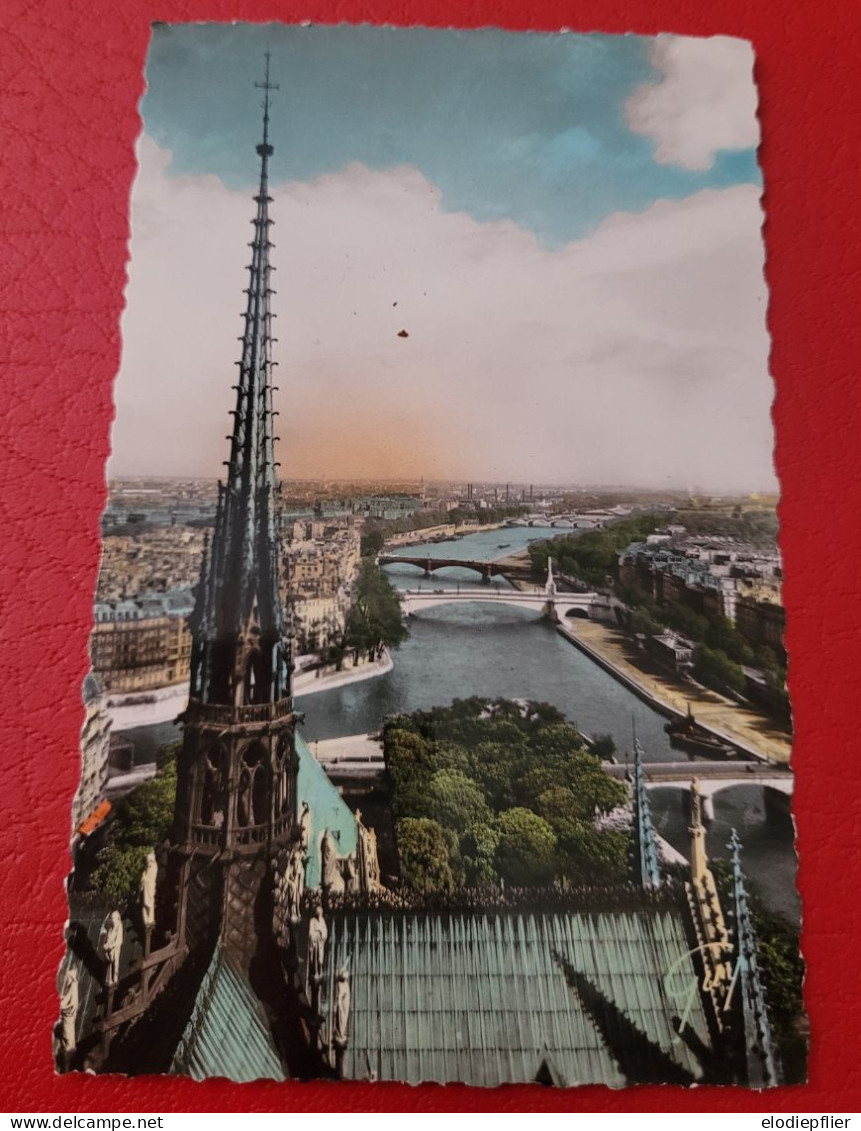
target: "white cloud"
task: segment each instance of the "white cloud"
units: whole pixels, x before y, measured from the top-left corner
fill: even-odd
[[[465,213],[445,213],[440,192],[412,167],[376,172],[354,165],[312,182],[273,186],[275,288],[282,475],[288,477],[380,475],[688,485],[756,489],[773,485],[760,204],[753,185],[700,193],[680,202],[658,202],[643,214],[610,216],[591,236],[551,252],[512,222],[478,223]],[[169,156],[144,137],[133,198],[133,241],[111,474],[216,475],[224,458],[242,302],[244,243],[251,238],[252,194],[230,192],[214,177],[167,177]]]
[[[703,39],[663,35],[657,37],[651,51],[651,62],[664,76],[659,82],[643,84],[634,91],[626,106],[628,125],[633,131],[652,138],[656,145],[655,160],[663,164],[677,164],[693,170],[706,170],[712,167],[717,151],[755,147],[759,141],[756,89],[753,80],[753,49],[748,41],[721,36]]]

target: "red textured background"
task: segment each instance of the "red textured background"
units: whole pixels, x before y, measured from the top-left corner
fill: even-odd
[[[0,576],[0,798],[0,893],[1,1109],[14,1111],[409,1110],[859,1110],[859,847],[855,832],[861,765],[857,704],[859,447],[861,443],[858,217],[861,202],[858,109],[860,105],[858,0],[790,0],[782,5],[753,0],[513,0],[311,0],[303,5],[264,0],[7,0],[0,15],[0,308],[3,408]],[[805,993],[813,1030],[809,1085],[760,1098],[738,1089],[550,1090],[524,1086],[492,1092],[449,1086],[195,1083],[175,1078],[54,1077],[49,1030],[57,1015],[55,972],[61,956],[69,803],[77,782],[80,697],[98,556],[98,518],[102,508],[126,263],[129,195],[150,21],[280,19],[528,28],[742,35],[754,42],[761,97],[775,403],[791,663],[790,685],[796,713],[797,817],[805,917],[803,947],[810,967]]]

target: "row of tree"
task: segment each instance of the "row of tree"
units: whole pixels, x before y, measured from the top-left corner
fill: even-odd
[[[550,542],[532,543],[529,548],[531,563],[535,572],[542,577],[546,574],[548,558],[552,556],[560,572],[580,579],[588,585],[599,587],[606,585],[608,577],[616,578],[619,553],[632,542],[640,540],[653,531],[661,519],[657,514],[648,513],[637,515],[615,522],[604,530],[586,531],[555,538]]]
[[[384,732],[386,761],[392,787],[402,882],[429,895],[463,886],[541,887],[557,883],[592,886],[625,882],[628,864],[628,838],[624,833],[596,828],[594,817],[627,802],[627,788],[603,772],[599,755],[586,749],[581,737],[551,705],[472,698],[443,708],[388,719]]]
[[[627,627],[633,632],[652,636],[669,627],[696,644],[694,674],[699,681],[719,691],[745,692],[746,683],[743,666],[753,667],[762,672],[775,700],[788,714],[789,702],[785,688],[786,670],[771,647],[765,644],[754,646],[725,617],[708,617],[674,601],[660,606],[649,593],[638,586],[631,585],[618,588],[619,597],[633,610]]]
[[[361,551],[363,555],[372,554],[376,555],[383,550],[386,540],[395,534],[427,529],[436,526],[448,524],[459,524],[479,518],[482,523],[500,523],[509,518],[517,517],[527,512],[529,508],[522,504],[484,509],[479,512],[457,508],[447,511],[420,510],[407,517],[396,519],[369,518],[365,522],[362,529]]]
[[[786,671],[773,650],[765,644],[755,647],[724,617],[707,617],[680,603],[658,604],[651,594],[638,585],[619,585],[618,556],[630,543],[642,539],[667,517],[643,513],[621,521],[604,530],[572,535],[532,545],[529,550],[533,567],[541,577],[546,573],[548,557],[552,555],[559,571],[593,586],[604,586],[610,578],[618,595],[633,612],[626,626],[634,633],[654,635],[670,628],[696,643],[694,675],[703,684],[721,692],[743,693],[747,684],[742,666],[750,666],[762,671],[775,705],[786,715],[789,711],[789,700],[785,689]],[[725,515],[691,514],[685,513],[685,523],[694,525],[691,532],[724,534],[760,545],[773,545],[776,534],[776,517],[769,511],[734,516]]]

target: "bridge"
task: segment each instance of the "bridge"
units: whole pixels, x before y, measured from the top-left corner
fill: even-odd
[[[436,570],[453,567],[471,570],[481,575],[484,583],[489,583],[492,577],[499,576],[525,574],[531,575],[531,567],[528,562],[519,567],[506,558],[493,561],[485,561],[448,558],[431,558],[426,555],[418,556],[390,554],[382,554],[377,558],[379,566],[402,564],[414,566],[423,570],[425,577],[430,577]]]
[[[647,790],[666,788],[687,792],[696,778],[703,801],[703,815],[708,822],[714,819],[714,797],[726,789],[743,786],[757,786],[762,789],[766,820],[783,821],[791,817],[790,802],[793,789],[793,776],[788,769],[779,769],[764,762],[721,761],[649,762],[642,763]],[[624,780],[629,772],[628,767],[617,764],[603,765],[604,770],[614,778]]]
[[[534,611],[554,621],[570,615],[588,618],[597,615],[607,616],[610,606],[609,598],[596,593],[566,593],[549,595],[545,590],[524,591],[520,590],[493,590],[472,587],[456,590],[398,591],[404,615],[409,616],[424,609],[445,605],[476,602],[501,606],[511,606]]]
[[[792,795],[793,777],[791,772],[765,763],[736,760],[718,761],[644,762],[643,768],[647,789],[668,788],[689,789],[693,780],[697,778],[702,796],[711,798],[720,791],[737,786],[758,785],[788,796]],[[610,776],[623,780],[629,771],[623,764],[610,764],[603,767]]]
[[[607,521],[605,517],[582,515],[575,512],[552,514],[543,513],[526,515],[521,517],[507,520],[504,526],[511,527],[553,527],[566,529],[587,531],[591,530],[602,529]]]
[[[688,791],[694,778],[698,779],[705,819],[710,820],[714,818],[714,797],[723,790],[741,786],[762,787],[767,818],[786,819],[789,815],[789,804],[793,786],[793,776],[790,771],[757,762],[704,760],[677,762],[643,762],[647,790],[674,788],[684,793]],[[378,780],[384,772],[385,764],[380,737],[376,735],[360,734],[311,743],[312,753],[335,780],[358,783]],[[604,762],[601,769],[617,780],[625,780],[632,769],[622,764]]]

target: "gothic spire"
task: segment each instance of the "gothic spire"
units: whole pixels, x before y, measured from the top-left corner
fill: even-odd
[[[643,764],[643,751],[636,737],[634,743],[633,795],[634,813],[633,833],[634,837],[635,879],[643,888],[658,888],[661,883],[659,860],[656,837],[652,820]]]
[[[773,1086],[779,1083],[778,1064],[767,1008],[759,961],[757,937],[749,905],[745,878],[741,865],[741,843],[737,833],[733,827],[730,842],[733,884],[736,945],[736,966],[734,981],[741,998],[740,1009],[743,1019],[743,1029],[749,1086],[756,1088]]]
[[[219,485],[215,526],[210,553],[204,561],[194,614],[190,622],[194,639],[191,695],[202,701],[235,705],[275,701],[289,696],[289,647],[279,587],[280,571],[276,499],[279,488],[274,451],[273,369],[271,296],[271,252],[269,205],[269,161],[274,151],[269,134],[271,92],[279,88],[270,81],[270,60],[267,52],[264,82],[254,84],[264,92],[262,142],[255,147],[260,160],[259,188],[253,199],[256,205],[241,346],[230,449],[225,481]]]

